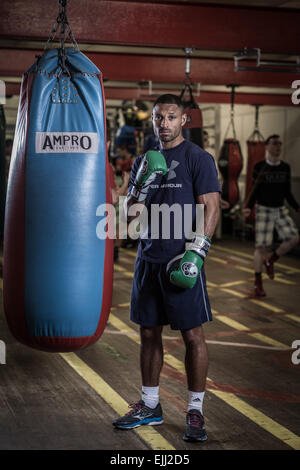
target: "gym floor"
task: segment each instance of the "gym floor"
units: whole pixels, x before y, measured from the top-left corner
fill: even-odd
[[[182,438],[185,428],[187,391],[184,367],[184,348],[180,333],[164,328],[165,359],[160,384],[160,394],[164,415],[164,424],[156,427],[145,426],[129,431],[113,429],[112,421],[129,410],[128,405],[140,399],[139,344],[138,326],[129,321],[130,292],[135,258],[135,250],[121,249],[119,259],[115,264],[112,309],[106,329],[98,342],[82,352],[64,354],[40,352],[19,344],[9,332],[2,308],[0,318],[0,339],[6,344],[6,361],[0,367],[0,449],[17,450],[77,449],[120,450],[228,450],[300,450],[300,365],[295,364],[300,356],[292,346],[293,342],[300,339],[300,265],[299,258],[290,256],[281,258],[276,264],[277,272],[273,282],[265,277],[264,284],[268,296],[260,300],[253,297],[252,242],[227,241],[216,241],[209,254],[206,265],[207,283],[215,320],[204,326],[210,361],[204,407],[208,441],[198,444],[186,443]]]

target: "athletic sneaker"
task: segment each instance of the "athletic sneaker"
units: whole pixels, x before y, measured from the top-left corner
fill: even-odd
[[[187,412],[186,424],[187,422],[186,432],[183,438],[186,441],[194,442],[203,441],[207,439],[207,437],[205,429],[205,425],[203,416],[199,410],[195,409],[192,409]]]
[[[266,258],[263,263],[265,265],[267,274],[268,275],[270,279],[274,279],[274,262],[270,259],[268,259]]]
[[[114,426],[121,429],[132,429],[142,425],[158,425],[163,423],[163,419],[161,406],[159,403],[154,409],[146,406],[143,400],[138,401],[140,402],[130,405],[132,410],[122,417],[113,422]]]

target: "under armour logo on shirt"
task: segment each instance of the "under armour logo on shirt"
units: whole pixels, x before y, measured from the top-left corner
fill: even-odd
[[[172,160],[170,167],[168,171],[167,181],[176,177],[176,172],[174,170],[179,164],[179,162],[178,161]]]

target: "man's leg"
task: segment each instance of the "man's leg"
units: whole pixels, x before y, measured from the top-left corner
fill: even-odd
[[[185,330],[181,331],[184,342],[186,347],[185,364],[188,386],[189,396],[189,400],[187,412],[187,428],[184,436],[184,440],[193,442],[202,441],[207,439],[202,411],[202,407],[205,390],[208,366],[208,353],[203,331],[202,326],[198,326],[189,330]]]
[[[274,264],[278,259],[279,257],[284,255],[290,251],[298,244],[299,240],[299,234],[294,222],[292,218],[290,217],[288,209],[284,207],[279,208],[275,222],[275,228],[279,235],[279,236],[283,241],[278,248],[271,253],[264,261],[264,265],[265,265],[268,276],[272,279],[274,278]]]
[[[266,253],[265,247],[260,247],[262,248],[255,248],[254,255],[254,269],[255,273],[261,273],[262,271],[263,263],[265,256],[265,251]]]
[[[207,372],[208,368],[208,354],[202,326],[198,326],[188,330],[181,331],[186,348],[185,363],[187,377],[188,387],[189,391],[202,392],[205,390]]]
[[[279,247],[275,250],[275,252],[277,255],[279,257],[284,255],[290,251],[298,244],[299,240],[299,235],[293,236],[290,240],[282,242]]]
[[[263,264],[265,257],[265,247],[259,247],[261,248],[256,248],[254,252],[254,268],[255,274],[254,289],[255,295],[261,297],[266,295],[264,289],[263,290],[262,277],[262,270]]]
[[[270,278],[270,279],[274,279],[274,263],[278,260],[280,256],[282,256],[290,251],[298,244],[299,240],[299,235],[297,235],[292,237],[288,240],[281,243],[279,247],[267,256],[264,260],[264,264],[266,268],[267,273]]]
[[[163,326],[159,326],[150,328],[142,327],[140,329],[141,344],[140,353],[140,363],[142,378],[142,382],[143,386],[150,387],[155,387],[159,385],[159,378],[163,363],[163,356],[162,333]]]
[[[142,400],[131,406],[132,410],[124,416],[113,422],[114,426],[123,429],[131,429],[143,425],[157,425],[163,423],[162,409],[159,403],[159,378],[163,363],[162,326],[159,326],[150,328],[140,327],[141,344],[140,355],[140,360],[142,379]]]

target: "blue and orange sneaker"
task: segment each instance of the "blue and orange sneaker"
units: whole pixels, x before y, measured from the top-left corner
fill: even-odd
[[[187,424],[185,436],[182,438],[186,441],[193,442],[203,441],[207,439],[205,428],[204,420],[203,416],[199,410],[195,409],[192,409],[187,412],[186,424]]]
[[[113,422],[114,426],[121,429],[132,429],[138,427],[142,425],[158,425],[163,423],[163,419],[161,406],[159,403],[154,409],[146,406],[143,400],[138,401],[140,402],[131,405],[129,406],[133,409],[124,416],[119,418]]]

